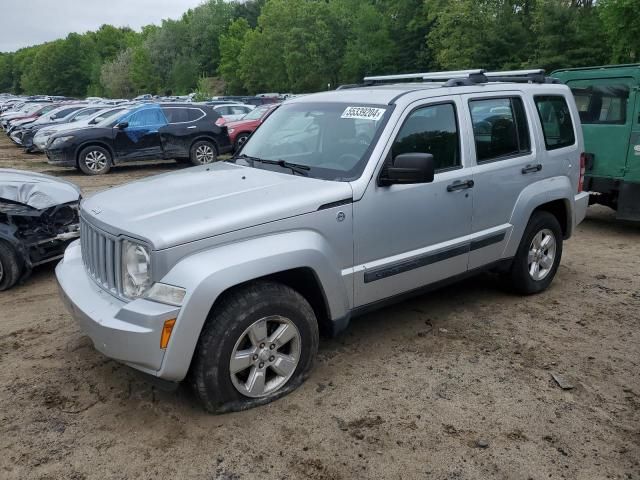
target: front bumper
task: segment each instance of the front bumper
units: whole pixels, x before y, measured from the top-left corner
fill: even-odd
[[[60,295],[65,305],[80,326],[81,330],[91,338],[95,348],[106,356],[117,360],[145,373],[157,376],[163,361],[165,350],[160,348],[161,333],[165,320],[177,318],[180,308],[142,299],[138,299],[127,303],[116,298],[99,287],[86,273],[81,257],[80,241],[76,241],[69,246],[62,261],[56,266],[56,274]]]
[[[46,149],[45,152],[47,156],[49,164],[59,166],[64,166],[73,167],[76,165],[76,161],[73,149],[69,147],[62,147],[64,148],[52,149]]]

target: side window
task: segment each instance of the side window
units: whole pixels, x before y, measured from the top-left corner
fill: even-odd
[[[572,87],[572,89],[582,124],[625,124],[627,107],[630,91],[629,86],[622,84],[611,84],[609,85],[595,85],[582,88],[580,87]]]
[[[495,98],[469,101],[469,106],[472,119],[476,150],[477,162],[481,163],[522,154],[529,153],[531,149],[530,137],[524,106],[521,97],[511,97],[507,98]]]
[[[228,115],[230,114],[229,107],[223,106],[221,107],[216,108],[216,111],[221,115]]]
[[[249,110],[248,108],[239,106],[233,106],[235,107],[230,107],[234,115],[242,114],[246,114]]]
[[[188,121],[193,122],[202,119],[205,115],[205,114],[202,110],[194,108],[190,108],[187,113],[188,119]]]
[[[166,123],[164,116],[160,109],[156,109],[154,108],[141,111],[133,114],[130,118],[128,122],[130,127],[136,128],[137,127],[144,127],[162,125]]]
[[[547,150],[551,150],[573,145],[575,142],[574,130],[569,109],[564,97],[559,95],[550,95],[546,96],[535,96],[534,99],[542,126]]]
[[[188,109],[184,108],[175,107],[163,108],[163,110],[165,115],[168,123],[181,123],[188,122],[189,118]]]
[[[436,171],[453,168],[461,166],[459,139],[455,108],[453,104],[448,103],[419,108],[411,113],[405,121],[392,146],[392,157],[406,153],[428,153],[433,155]]]

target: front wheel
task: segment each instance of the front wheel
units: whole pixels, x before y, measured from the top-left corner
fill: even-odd
[[[81,151],[78,160],[78,168],[84,173],[88,175],[99,175],[108,173],[112,164],[112,160],[110,152],[105,148],[98,146],[90,146]]]
[[[311,306],[298,292],[282,284],[269,282],[256,282],[227,295],[213,311],[204,328],[199,339],[190,375],[193,387],[206,409],[213,413],[243,410],[270,402],[287,394],[302,384],[311,370],[318,346],[319,337],[317,321]]]
[[[0,291],[7,290],[14,286],[19,279],[20,278],[21,268],[19,259],[14,249],[2,240],[0,240]]]
[[[209,141],[203,140],[197,142],[191,147],[190,154],[190,161],[195,165],[201,165],[213,163],[217,160],[217,150],[214,144]]]
[[[511,284],[517,292],[527,295],[538,293],[547,289],[553,280],[560,263],[563,248],[561,227],[556,217],[551,213],[544,211],[538,211],[533,214],[528,224],[513,262],[510,273]]]

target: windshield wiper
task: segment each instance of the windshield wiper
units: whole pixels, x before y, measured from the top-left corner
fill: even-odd
[[[238,159],[246,160],[251,162],[251,166],[254,166],[255,162],[273,165],[277,165],[283,168],[289,169],[295,174],[303,175],[304,176],[308,176],[309,166],[301,164],[291,163],[281,159],[275,160],[264,159],[257,157],[249,156],[245,154],[241,154],[234,157],[228,161],[234,162]]]

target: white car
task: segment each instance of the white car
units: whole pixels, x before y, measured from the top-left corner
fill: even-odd
[[[240,104],[218,104],[211,107],[224,119],[224,122],[239,120],[256,107],[252,105]]]

